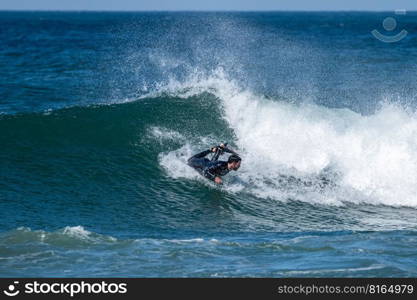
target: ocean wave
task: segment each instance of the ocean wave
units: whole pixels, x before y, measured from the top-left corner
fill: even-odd
[[[235,134],[233,142],[244,158],[241,170],[235,175],[245,184],[239,191],[244,190],[262,198],[286,199],[295,197],[300,200],[311,202],[338,205],[344,202],[380,204],[396,206],[417,207],[417,118],[415,114],[395,104],[384,103],[375,114],[365,116],[346,109],[333,109],[309,103],[296,105],[255,94],[238,86],[221,68],[209,76],[195,74],[183,82],[172,81],[158,92],[148,96],[165,94],[186,99],[204,93],[212,93],[221,101],[222,117]],[[169,170],[170,176],[179,177],[189,174],[183,166],[185,158],[198,149],[190,144],[161,156],[160,163]],[[290,178],[299,178],[301,183],[291,189]],[[327,189],[323,189],[323,179],[327,175],[326,181],[334,182]],[[174,163],[175,159],[182,161]]]
[[[113,243],[117,242],[117,239],[111,236],[103,235],[86,230],[83,226],[67,226],[57,231],[50,232],[42,230],[33,230],[27,227],[20,227],[14,230],[2,234],[3,246],[9,246],[30,243],[38,243],[61,247],[77,247],[96,244],[107,243]]]
[[[372,115],[362,115],[347,109],[334,109],[310,103],[294,104],[260,95],[239,86],[221,67],[209,74],[196,72],[183,81],[170,80],[167,84],[133,102],[101,106],[80,107],[48,112],[47,114],[26,114],[1,117],[0,122],[6,133],[3,139],[5,149],[10,149],[11,157],[15,156],[16,150],[38,149],[40,145],[53,149],[58,146],[68,147],[62,151],[75,153],[86,146],[92,146],[105,150],[114,147],[144,153],[149,158],[142,163],[153,163],[150,158],[156,155],[160,165],[169,177],[176,179],[182,178],[200,181],[212,187],[186,164],[186,159],[193,154],[226,139],[231,143],[244,158],[240,171],[226,177],[227,184],[221,189],[231,193],[248,193],[259,198],[287,201],[292,199],[309,203],[340,206],[346,203],[417,207],[417,117],[414,113],[398,105],[386,102]],[[153,107],[153,114],[148,113],[148,107]]]
[[[202,234],[118,238],[88,230],[81,226],[68,226],[55,231],[35,230],[23,227],[0,233],[0,276],[16,276],[28,273],[39,276],[110,276],[137,276],[180,277],[184,276],[201,277],[223,277],[259,276],[276,277],[309,276],[388,276],[411,276],[416,273],[416,268],[403,262],[415,258],[415,232],[407,231],[379,232],[341,232],[275,233]],[[259,268],[260,263],[269,265],[268,269]],[[395,261],[400,257],[404,259],[402,263]],[[240,266],[237,270],[236,263]]]

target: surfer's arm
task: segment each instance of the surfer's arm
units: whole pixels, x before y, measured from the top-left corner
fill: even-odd
[[[234,151],[228,148],[223,148],[223,151],[228,153],[235,154],[237,155],[238,154]]]
[[[212,152],[212,149],[208,149],[210,150],[206,150],[202,152],[198,153],[188,159],[190,160],[194,158],[203,158],[208,155],[208,154]]]
[[[237,153],[232,150],[228,148],[227,149],[227,144],[225,144],[221,143],[220,145],[211,149],[214,153],[215,152],[214,156],[212,157],[212,161],[217,161],[221,154],[222,156],[224,153],[225,152],[238,155],[237,154]]]

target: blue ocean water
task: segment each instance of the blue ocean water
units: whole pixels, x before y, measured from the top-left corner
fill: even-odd
[[[417,14],[395,15],[391,13],[325,12],[168,12],[129,13],[77,12],[2,12],[0,19],[0,276],[115,277],[417,277],[417,118],[416,114],[417,96]],[[189,156],[219,143],[226,140],[244,158],[241,169],[226,176],[224,185],[219,187],[203,179],[185,164]],[[406,29],[407,37],[395,43],[383,43],[370,33],[375,29],[390,37]],[[391,32],[384,31],[383,22],[386,17],[395,17],[398,26]]]

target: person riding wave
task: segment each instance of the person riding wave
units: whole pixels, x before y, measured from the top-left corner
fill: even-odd
[[[237,153],[232,150],[227,148],[227,144],[220,144],[220,145],[196,154],[188,159],[188,165],[192,167],[205,177],[213,181],[218,184],[221,184],[222,182],[221,176],[224,176],[232,170],[237,171],[239,168],[241,163],[241,159]],[[224,152],[231,153],[227,161],[219,161],[218,159]],[[210,161],[206,156],[211,153],[214,153],[212,158]]]

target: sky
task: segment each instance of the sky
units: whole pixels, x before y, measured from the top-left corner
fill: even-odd
[[[365,10],[388,11],[398,9],[417,10],[417,0],[0,0],[0,10],[108,10],[127,11],[132,10],[136,11],[159,10],[261,10]]]

